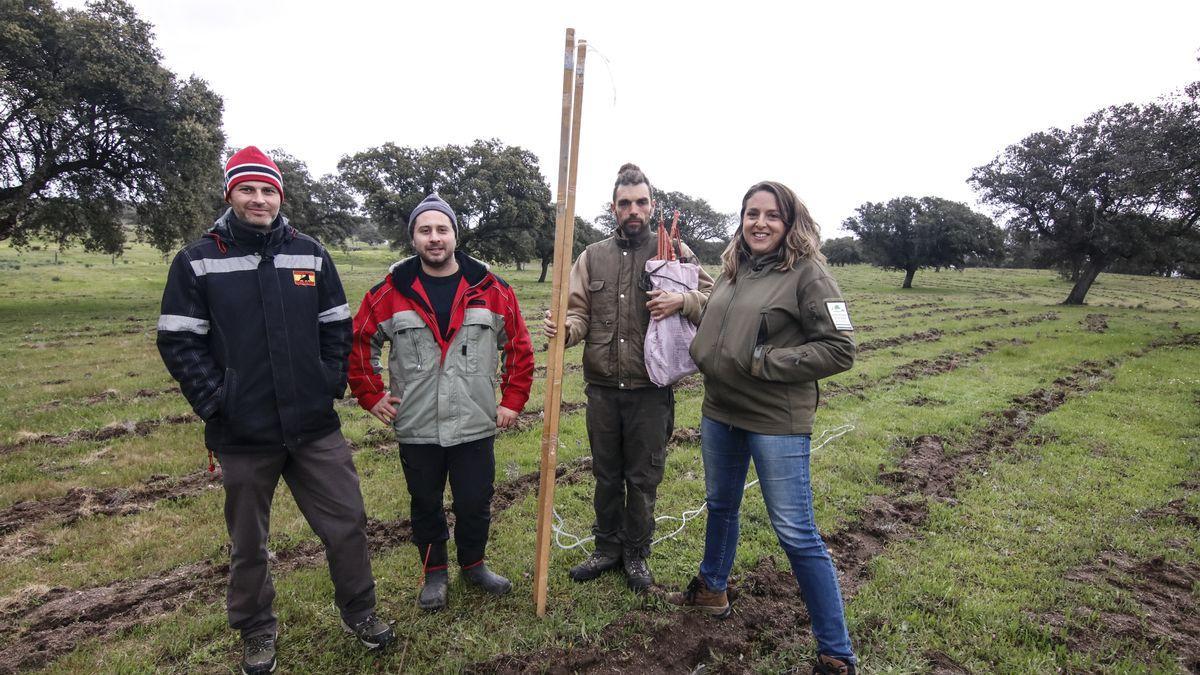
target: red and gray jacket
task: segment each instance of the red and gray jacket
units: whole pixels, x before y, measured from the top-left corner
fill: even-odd
[[[519,412],[528,400],[535,365],[530,338],[512,288],[482,263],[460,252],[454,253],[463,275],[455,295],[447,336],[441,337],[433,307],[418,277],[420,259],[413,256],[394,265],[387,277],[367,293],[354,320],[354,338],[349,370],[351,391],[364,409],[371,410],[389,391],[401,399],[393,427],[400,443],[452,446],[495,435],[496,379],[499,370],[500,405]],[[388,362],[390,385],[386,387],[382,379],[381,353],[384,342],[390,342]]]
[[[338,274],[325,248],[314,239],[294,230],[281,215],[266,235],[240,225],[228,210],[204,237],[180,250],[171,265],[161,305],[157,341],[161,357],[195,412],[206,421],[205,438],[208,449],[221,453],[300,445],[330,434],[341,426],[331,401],[344,393],[351,336],[350,312]]]

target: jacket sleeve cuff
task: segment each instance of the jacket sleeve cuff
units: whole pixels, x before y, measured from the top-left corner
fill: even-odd
[[[385,391],[378,393],[369,393],[357,397],[359,405],[365,410],[369,411],[381,400],[389,393]]]
[[[502,397],[499,405],[519,413],[522,411],[528,399],[528,395],[522,395],[515,393],[505,393]]]

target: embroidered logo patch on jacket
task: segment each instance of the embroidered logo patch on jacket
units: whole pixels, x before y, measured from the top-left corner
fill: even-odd
[[[302,286],[315,286],[315,272],[312,270],[293,270],[293,277],[295,285]]]

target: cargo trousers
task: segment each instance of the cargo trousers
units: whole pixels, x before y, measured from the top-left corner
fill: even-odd
[[[594,497],[595,521],[592,531],[595,538],[596,552],[614,555],[648,557],[655,527],[654,514],[657,488],[663,479],[666,457],[666,446],[674,428],[674,396],[671,387],[652,387],[625,389],[589,384],[585,390],[587,398],[586,420],[592,456],[592,469],[596,484]]]

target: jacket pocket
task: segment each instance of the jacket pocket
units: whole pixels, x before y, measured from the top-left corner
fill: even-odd
[[[588,286],[589,296],[588,300],[589,310],[589,335],[593,332],[598,330],[602,332],[606,330],[611,331],[613,321],[617,315],[618,309],[616,301],[616,290],[603,279],[589,281]]]
[[[432,333],[421,317],[414,312],[406,312],[397,318],[392,332],[389,359],[389,375],[393,381],[405,381],[423,378],[431,374],[435,367],[440,353],[433,340]]]
[[[585,345],[583,357],[583,365],[585,374],[594,374],[601,377],[613,377],[615,356],[613,348],[613,330],[598,330],[593,326],[589,331],[585,339]]]
[[[499,331],[495,325],[494,314],[488,309],[468,309],[465,313],[463,324],[459,332],[461,345],[457,348],[465,361],[464,368],[466,373],[471,374],[494,375],[498,367]]]
[[[401,399],[393,426],[399,439],[423,439],[415,442],[432,442],[428,439],[437,439],[439,422],[438,377],[403,383],[403,390],[397,394]]]
[[[763,309],[760,314],[754,342],[750,349],[750,358],[745,366],[747,371],[755,378],[764,379],[763,370],[763,363],[766,353],[770,351],[770,346],[766,344],[769,336],[768,309]]]

